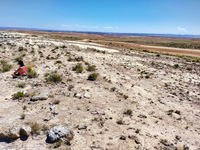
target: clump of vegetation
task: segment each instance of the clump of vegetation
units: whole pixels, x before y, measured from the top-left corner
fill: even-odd
[[[12,95],[13,97],[13,99],[23,99],[21,98],[26,96],[25,95],[23,91],[22,92],[20,91]]]
[[[46,80],[49,84],[51,82],[58,83],[62,81],[62,77],[60,75],[56,74],[51,74],[53,75],[49,75],[46,79]]]
[[[123,98],[126,99],[129,97],[127,95],[123,95]]]
[[[68,59],[69,62],[75,60],[70,56]]]
[[[54,95],[48,95],[49,98],[54,98]]]
[[[59,60],[58,60],[54,63],[57,64],[61,64],[63,62]]]
[[[17,61],[22,60],[23,60],[23,56],[18,56],[20,57],[15,58],[15,61],[19,62]]]
[[[18,83],[17,87],[18,86],[19,88],[23,88],[27,85],[24,83]]]
[[[96,68],[93,64],[93,66],[88,66],[87,71],[90,71],[91,72],[96,70]]]
[[[27,74],[28,78],[37,78],[38,76],[38,74],[34,71],[29,72]]]
[[[97,73],[93,73],[88,76],[88,80],[93,81],[95,81],[97,79],[98,75]]]
[[[25,114],[21,114],[20,117],[20,119],[24,120],[25,118]]]
[[[26,111],[27,107],[25,104],[22,108],[23,108],[24,111],[25,109]]]
[[[123,114],[131,116],[132,114],[132,110],[130,109],[126,109],[128,110],[125,110]]]
[[[71,69],[74,71],[76,71],[76,73],[82,73],[83,72],[83,68],[82,64],[78,64]]]
[[[53,104],[59,104],[60,102],[60,100],[57,100],[53,101]]]
[[[30,124],[31,130],[31,134],[39,135],[41,130],[41,126],[36,122]]]
[[[18,49],[18,51],[23,51],[24,49],[24,48],[20,46]]]
[[[174,68],[176,69],[180,67],[179,66],[178,64],[174,64]]]
[[[121,119],[118,119],[116,123],[122,125],[126,122],[122,121],[124,120],[120,118]]]
[[[2,60],[0,62],[1,64],[1,68],[2,72],[6,72],[11,70],[11,69],[14,67],[6,62],[7,61]]]
[[[74,85],[69,85],[68,88],[69,92],[70,91],[74,88]]]
[[[62,140],[60,140],[54,143],[54,148],[59,148],[61,146],[62,142]]]

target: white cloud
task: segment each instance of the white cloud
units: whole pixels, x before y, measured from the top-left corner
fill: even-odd
[[[103,28],[107,29],[112,29],[114,27],[108,26]]]
[[[107,26],[103,28],[106,29],[118,29],[120,27],[116,26],[114,27],[110,26]]]
[[[181,27],[177,27],[177,30],[184,32],[188,32],[187,31],[186,29]]]

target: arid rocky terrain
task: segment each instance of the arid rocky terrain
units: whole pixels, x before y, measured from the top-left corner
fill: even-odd
[[[189,62],[182,58],[173,56],[162,55],[121,48],[115,48],[83,40],[75,41],[48,38],[48,36],[28,34],[12,33],[16,36],[8,36],[4,37],[0,44],[0,58],[1,62],[0,81],[0,149],[4,150],[44,150],[48,149],[77,150],[148,150],[200,150],[200,63]],[[48,142],[47,138],[50,134],[49,131],[56,126],[61,126],[70,130],[73,139],[67,139],[68,134],[53,142]],[[27,66],[34,68],[34,74],[27,76],[13,79],[11,75],[18,67],[16,60],[22,59]],[[10,32],[4,31],[2,34],[10,35]],[[6,66],[11,69],[2,69]],[[89,77],[90,73],[94,75]]]

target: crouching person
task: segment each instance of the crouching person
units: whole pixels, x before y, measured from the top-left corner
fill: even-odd
[[[15,78],[19,76],[26,76],[27,74],[27,68],[24,64],[22,60],[20,60],[18,61],[19,67],[12,75],[14,79]]]

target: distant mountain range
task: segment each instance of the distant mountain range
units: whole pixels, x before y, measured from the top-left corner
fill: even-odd
[[[58,30],[54,30],[42,29],[32,28],[28,28],[12,27],[0,27],[0,29],[7,29],[24,30],[40,31],[51,32],[65,32],[82,33],[92,34],[109,35],[119,35],[136,36],[145,36],[160,37],[164,37],[181,38],[185,38],[200,39],[200,35],[195,35],[183,34],[185,35],[181,34],[161,34],[145,33],[122,33],[106,32],[95,32],[87,31],[89,32],[85,31],[74,31]]]

